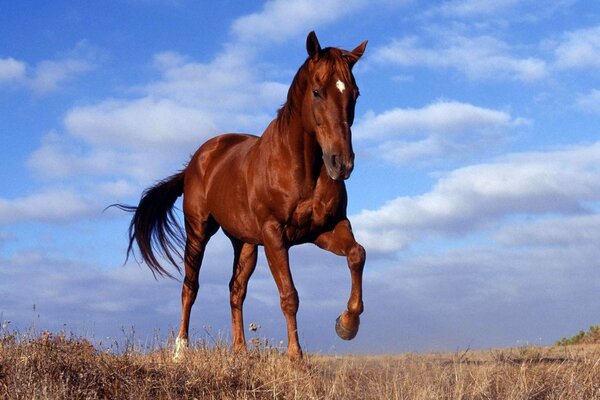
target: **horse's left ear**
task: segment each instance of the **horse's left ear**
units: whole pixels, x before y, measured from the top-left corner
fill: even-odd
[[[360,58],[361,58],[365,51],[368,41],[369,40],[364,40],[361,44],[351,51],[351,52],[347,53],[347,57],[350,63],[351,68]]]
[[[307,51],[310,58],[314,60],[318,59],[319,55],[321,51],[321,47],[317,37],[314,31],[311,31],[308,35],[307,37],[306,44]]]

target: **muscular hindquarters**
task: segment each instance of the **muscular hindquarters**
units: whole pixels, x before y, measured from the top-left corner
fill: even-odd
[[[211,139],[201,146],[192,158],[186,170],[184,189],[184,212],[187,219],[206,219],[211,218],[229,234],[245,242],[258,243],[260,239],[260,232],[254,216],[250,208],[248,200],[248,153],[257,140],[256,136],[240,134],[224,134]]]

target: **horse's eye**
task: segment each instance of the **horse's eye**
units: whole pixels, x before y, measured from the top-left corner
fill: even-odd
[[[321,95],[319,91],[319,90],[316,89],[312,91],[314,97],[321,97]]]

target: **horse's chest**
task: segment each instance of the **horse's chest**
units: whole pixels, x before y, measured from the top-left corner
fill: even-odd
[[[340,203],[338,199],[333,197],[324,199],[317,197],[313,197],[299,202],[292,215],[292,217],[287,229],[289,240],[299,240],[306,236],[321,232],[333,222],[339,213]]]

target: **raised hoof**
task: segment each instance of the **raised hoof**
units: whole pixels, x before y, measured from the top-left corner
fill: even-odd
[[[360,320],[358,316],[354,317],[357,319],[352,330],[343,326],[342,322],[343,312],[336,320],[336,324],[335,329],[337,334],[341,339],[346,340],[352,340],[357,334],[359,326]]]
[[[173,361],[178,362],[182,361],[183,358],[185,353],[188,348],[188,341],[187,339],[183,339],[178,337],[175,342],[175,353],[173,357]]]

